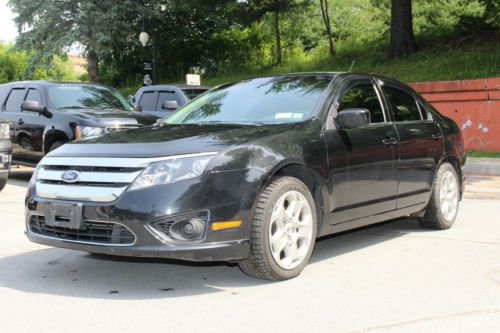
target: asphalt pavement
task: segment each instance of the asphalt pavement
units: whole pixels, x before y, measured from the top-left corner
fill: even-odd
[[[31,171],[27,169],[16,169],[5,190],[0,195],[0,332],[283,332],[500,332],[500,176],[469,176],[467,190],[454,228],[444,231],[422,230],[413,219],[405,219],[325,238],[317,243],[311,262],[298,278],[278,283],[256,280],[243,275],[235,265],[217,263],[195,264],[169,260],[117,258],[47,247],[31,243],[24,236],[24,196]]]

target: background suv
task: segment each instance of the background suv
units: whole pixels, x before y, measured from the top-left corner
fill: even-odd
[[[59,147],[65,143],[77,139],[99,136],[107,132],[154,124],[158,117],[134,112],[133,107],[114,89],[98,85],[71,83],[61,83],[41,81],[23,81],[0,85],[0,115],[9,121],[13,150],[13,162],[18,164],[31,165],[36,165],[46,153]]]
[[[146,86],[139,89],[131,99],[131,104],[135,104],[141,107],[143,112],[151,114],[163,118],[168,116],[174,112],[178,108],[186,104],[191,100],[210,89],[210,87],[204,86],[174,85],[156,85],[154,86]]]

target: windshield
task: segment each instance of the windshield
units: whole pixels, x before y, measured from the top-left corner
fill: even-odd
[[[123,96],[116,90],[100,86],[86,85],[61,85],[50,88],[50,97],[54,108],[57,109],[114,109],[132,111],[132,108]]]
[[[312,75],[308,76],[283,76],[254,79],[224,86],[206,93],[180,109],[164,121],[169,124],[204,123],[217,122],[240,123],[272,123],[299,122],[311,117],[322,95],[332,80],[332,76],[323,76]]]

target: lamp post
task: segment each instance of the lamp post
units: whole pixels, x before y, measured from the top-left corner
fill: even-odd
[[[145,26],[145,22],[143,22],[142,27],[141,33],[139,35],[139,40],[144,48],[145,47],[146,47],[149,41],[151,40],[152,51],[152,85],[156,84],[157,77],[156,68],[156,53],[154,39],[153,37],[152,41],[148,32],[146,31]]]

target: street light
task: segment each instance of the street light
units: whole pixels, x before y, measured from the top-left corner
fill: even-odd
[[[156,52],[155,47],[154,40],[155,39],[151,40],[152,50],[152,84],[156,84]],[[143,21],[141,33],[139,35],[139,40],[144,48],[145,48],[150,40],[150,36],[148,32],[146,32],[145,26],[145,22]]]

